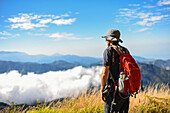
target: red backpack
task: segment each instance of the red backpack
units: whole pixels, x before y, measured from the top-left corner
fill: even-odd
[[[140,86],[141,75],[140,70],[136,62],[132,56],[131,56],[129,52],[125,52],[122,47],[112,46],[113,49],[117,51],[120,56],[120,75],[119,79],[115,82],[115,88],[118,88],[118,90],[120,93],[124,93],[129,92],[127,93],[133,94],[139,90]]]

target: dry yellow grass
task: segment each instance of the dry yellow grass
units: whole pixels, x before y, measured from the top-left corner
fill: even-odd
[[[103,113],[104,111],[104,104],[101,99],[101,95],[100,95],[99,91],[92,91],[91,93],[87,93],[87,91],[84,91],[82,94],[77,97],[73,98],[66,98],[61,102],[53,103],[52,101],[47,107],[45,104],[37,106],[38,107],[30,107],[28,113]],[[150,85],[149,87],[145,87],[145,91],[144,92],[140,92],[136,97],[137,98],[131,97],[130,98],[130,102],[129,113],[161,113],[159,112],[166,113],[170,113],[170,93],[169,86],[167,85],[160,85],[156,84],[158,85]],[[15,112],[17,112],[17,108],[16,107]],[[22,112],[22,110],[18,111],[21,112]],[[24,112],[27,110],[23,110]],[[6,111],[9,112],[9,110]],[[10,112],[12,112],[11,109]]]
[[[146,86],[144,91],[139,93],[136,97],[137,98],[132,98],[131,96],[130,101],[130,105],[129,109],[130,113],[135,113],[138,107],[139,109],[139,106],[145,106],[143,111],[150,108],[147,107],[150,107],[152,109],[157,109],[155,110],[164,109],[159,107],[166,107],[165,109],[169,108],[168,109],[168,112],[170,112],[170,90],[168,85],[163,85],[163,84],[161,85],[157,84],[155,85],[149,85],[147,88]],[[162,111],[157,111],[160,112]],[[154,102],[154,106],[153,104]],[[165,104],[167,105],[164,105]]]
[[[80,112],[84,113],[88,112],[89,113],[96,112],[100,113],[98,112],[103,112],[104,110],[103,102],[102,102],[101,98],[100,93],[95,90],[96,91],[88,91],[92,93],[87,93],[87,91],[85,91],[80,95],[79,96],[74,98],[66,99],[61,103],[62,102],[57,102],[57,103],[53,105],[52,109],[55,109],[57,113],[58,112],[62,112],[73,113],[73,112],[75,113]]]

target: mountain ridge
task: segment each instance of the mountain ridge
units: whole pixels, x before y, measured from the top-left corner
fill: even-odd
[[[23,52],[11,52],[5,51],[7,52],[1,51],[0,52],[0,60],[2,61],[6,61],[21,62],[29,62],[42,63],[40,64],[47,63],[51,63],[55,61],[62,60],[72,63],[79,63],[81,65],[87,65],[93,63],[94,63],[101,60],[101,58],[90,57],[86,56],[70,55],[62,55],[57,53],[50,56],[44,55],[29,55]]]
[[[36,74],[40,74],[45,73],[49,71],[54,71],[65,70],[70,69],[74,67],[79,66],[78,64],[73,64],[65,61],[59,60],[61,61],[56,61],[52,63],[46,64],[47,63],[42,64],[27,62],[25,63],[21,62],[5,61],[0,61],[0,73],[7,73],[13,70],[16,70],[23,75],[25,75],[29,72],[34,72]]]
[[[167,61],[159,59],[157,60],[152,61],[148,62],[145,63],[149,64],[152,64],[158,67],[168,70],[170,70],[170,59],[166,60]]]
[[[13,51],[15,52],[5,51],[0,51],[0,60],[5,61],[23,62],[27,62],[44,63],[51,63],[58,60],[62,60],[72,63],[80,63],[82,65],[86,65],[94,63],[99,61],[103,59],[101,58],[86,56],[71,55],[67,54],[69,55],[64,55],[56,53],[52,55],[49,55],[51,56],[41,54],[37,55],[32,55],[26,54],[28,53]],[[156,60],[154,59],[150,59],[138,56],[132,56],[139,62],[148,62]]]

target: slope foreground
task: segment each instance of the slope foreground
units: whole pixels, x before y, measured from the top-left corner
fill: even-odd
[[[37,113],[102,113],[104,112],[104,108],[102,100],[101,100],[99,91],[97,90],[90,91],[88,90],[89,91],[84,91],[82,94],[77,97],[64,98],[63,100],[51,101],[53,102],[41,104],[39,103],[42,103],[37,101],[39,104],[38,105],[34,106],[30,106],[24,107],[27,105],[17,106],[13,105],[10,107],[5,108],[0,111],[1,112],[18,112]],[[169,113],[170,111],[170,90],[168,85],[160,85],[156,84],[158,85],[151,85],[147,87],[145,87],[145,91],[144,92],[140,92],[136,97],[137,98],[131,97],[130,98],[130,105],[129,112],[132,113]]]

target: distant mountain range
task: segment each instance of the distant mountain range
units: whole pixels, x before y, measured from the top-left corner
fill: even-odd
[[[152,58],[153,59],[149,58],[146,58],[138,56],[133,56],[134,59],[138,62],[150,62],[156,60]]]
[[[45,55],[29,55],[23,52],[12,52],[4,51],[0,51],[0,61],[5,61],[22,62],[26,62],[43,63],[52,63],[52,62],[61,60],[72,63],[82,65],[86,65],[94,63],[101,61],[102,61],[102,58],[86,57],[74,55],[62,55],[57,53],[53,55],[49,56]],[[154,61],[154,59],[149,59],[137,56],[134,56],[135,60],[137,60],[137,62],[145,62]]]
[[[36,74],[40,74],[45,73],[49,71],[54,71],[65,70],[70,69],[79,65],[75,64],[74,64],[64,61],[63,61],[59,60],[61,61],[56,61],[52,63],[46,64],[30,63],[17,62],[9,61],[0,61],[0,73],[11,72],[9,71],[16,70],[23,75],[25,75],[29,72],[34,72]]]
[[[54,71],[65,70],[70,69],[77,66],[82,66],[89,67],[98,65],[102,65],[102,59],[100,58],[88,57],[84,57],[73,55],[64,55],[56,54],[51,56],[41,55],[29,55],[25,53],[19,52],[7,52],[1,51],[0,54],[0,73],[10,72],[12,70],[18,70],[18,72],[22,74],[26,74],[29,72],[33,72],[37,74],[41,74],[50,71]],[[134,57],[138,63],[141,69],[142,77],[144,81],[145,84],[148,84],[150,82],[155,83],[153,82],[168,83],[170,80],[170,59],[165,61],[166,60],[160,60],[148,59],[141,57],[134,56]]]
[[[157,66],[158,67],[168,70],[170,70],[170,59],[168,60],[164,61],[166,60],[156,60],[148,62],[145,63],[149,64],[152,64]]]
[[[142,81],[143,79],[144,84],[157,83],[169,84],[170,85],[169,83],[170,79],[170,70],[166,70],[156,66],[152,64],[138,63],[139,66],[141,71],[142,77]]]
[[[10,61],[14,62],[33,63],[45,64],[44,63],[48,64],[52,63],[56,61],[65,61],[65,62],[74,64],[79,65],[86,66],[102,62],[102,58],[88,57],[73,55],[62,55],[57,53],[53,55],[49,56],[45,55],[29,55],[23,52],[14,52],[4,51],[0,51],[0,61]],[[150,59],[138,56],[133,56],[136,61],[142,63],[152,64],[158,67],[168,70],[170,70],[170,59],[168,60],[163,60],[159,59],[159,60],[154,59]]]
[[[101,58],[88,57],[84,57],[75,55],[67,55],[55,54],[50,56],[44,55],[29,55],[25,53],[21,52],[14,52],[0,51],[0,61],[6,61],[21,62],[27,62],[42,63],[53,63],[51,62],[62,60],[67,62],[76,64],[81,65],[86,65],[97,62],[101,60]]]

